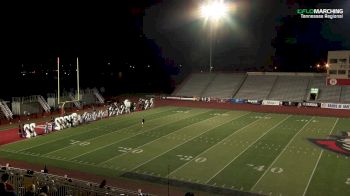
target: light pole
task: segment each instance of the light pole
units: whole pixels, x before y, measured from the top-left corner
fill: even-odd
[[[211,20],[210,22],[210,57],[209,62],[210,60],[209,65],[209,69],[211,73],[213,68],[212,63],[212,43],[213,29],[213,25]]]
[[[212,46],[213,32],[215,25],[219,22],[221,18],[225,17],[228,11],[228,7],[227,6],[224,2],[224,0],[212,0],[200,6],[201,15],[205,20],[205,22],[209,21],[210,29],[210,34],[209,36],[210,42],[209,67],[209,71],[211,72],[214,67],[213,68],[212,61],[212,55],[213,51]]]

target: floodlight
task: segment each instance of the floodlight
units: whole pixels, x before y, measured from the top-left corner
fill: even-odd
[[[217,20],[223,17],[227,14],[228,10],[228,8],[226,4],[222,1],[217,0],[206,4],[203,4],[200,9],[201,13],[201,16],[207,19],[212,20]]]

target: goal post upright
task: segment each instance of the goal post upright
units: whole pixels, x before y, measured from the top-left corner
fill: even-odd
[[[57,70],[58,74],[57,75],[58,79],[57,88],[57,101],[58,105],[62,104],[61,111],[62,116],[64,113],[64,107],[66,103],[72,103],[70,102],[80,101],[80,87],[79,70],[79,60],[77,56],[76,60],[76,64],[77,80],[77,96],[74,97],[75,99],[76,100],[66,101],[61,102],[60,95],[60,60],[58,56],[57,59]]]
[[[58,79],[57,94],[58,106],[60,103],[60,73],[59,64],[60,60],[59,62],[59,57],[57,57],[57,65]]]
[[[76,68],[77,76],[77,97],[78,95],[77,99],[79,102],[80,98],[80,88],[79,84],[80,86],[79,81],[79,61],[78,56],[76,60],[77,60],[77,70]]]

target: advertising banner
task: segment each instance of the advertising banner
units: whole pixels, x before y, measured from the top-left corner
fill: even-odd
[[[275,105],[276,106],[281,105],[281,101],[269,100],[263,100],[262,103],[262,105]]]
[[[344,104],[328,103],[322,103],[321,106],[321,108],[336,109],[341,109],[350,110],[350,104]]]

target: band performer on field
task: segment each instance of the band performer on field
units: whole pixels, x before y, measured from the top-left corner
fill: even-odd
[[[142,123],[142,128],[145,122],[144,118],[142,118],[141,125]]]

